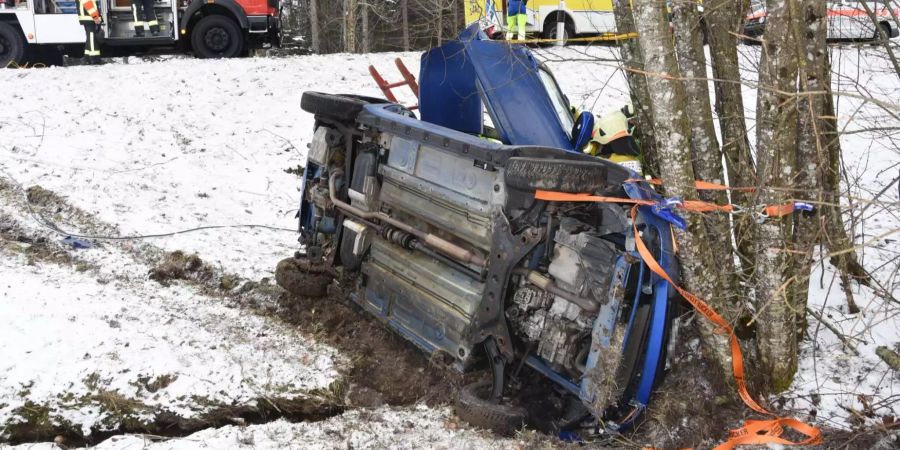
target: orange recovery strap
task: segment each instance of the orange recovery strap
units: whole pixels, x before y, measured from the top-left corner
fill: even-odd
[[[821,431],[817,428],[795,419],[778,417],[759,404],[747,390],[743,357],[739,342],[730,323],[700,298],[676,284],[659,264],[641,239],[636,223],[638,205],[655,205],[654,201],[625,198],[597,196],[588,194],[572,194],[559,192],[538,190],[535,194],[535,199],[551,201],[571,201],[602,202],[634,204],[631,211],[636,249],[649,269],[666,281],[690,303],[693,308],[718,327],[717,331],[728,335],[732,358],[732,370],[739,396],[747,406],[758,413],[773,417],[767,420],[746,420],[743,427],[730,431],[729,439],[715,448],[715,450],[730,450],[742,445],[760,445],[769,444],[794,445],[814,445],[821,442]],[[730,211],[734,209],[732,205],[723,206],[701,201],[684,201],[683,209],[690,211]],[[807,437],[797,443],[781,437],[786,426]],[[772,216],[779,216],[793,212],[793,205],[790,206],[790,212],[785,212],[788,208],[782,205],[771,210]]]
[[[626,198],[599,196],[588,194],[575,194],[552,191],[537,190],[534,199],[550,201],[595,202],[622,203],[651,206],[657,203],[652,201]],[[693,212],[715,212],[736,213],[741,211],[734,204],[720,205],[714,203],[698,200],[683,200],[678,208]],[[794,213],[794,202],[763,207],[760,213],[761,217],[766,218],[780,217]]]
[[[731,430],[729,440],[717,446],[714,450],[729,450],[741,445],[759,445],[772,443],[786,445],[814,445],[821,442],[821,431],[817,428],[795,419],[778,417],[759,404],[747,390],[742,352],[736,335],[730,324],[704,301],[675,283],[657,262],[642,240],[636,224],[637,207],[633,207],[631,212],[636,246],[639,254],[649,269],[665,280],[683,296],[696,310],[713,323],[718,326],[718,330],[728,334],[732,355],[732,370],[739,395],[746,405],[758,413],[774,417],[768,420],[747,420],[742,428]],[[781,437],[785,427],[789,427],[808,437],[798,443]]]
[[[756,187],[733,187],[722,184],[699,180],[695,180],[694,184],[696,189],[701,190],[727,190],[743,192],[751,192],[756,190]],[[655,185],[662,185],[664,184],[663,180],[655,178],[646,179],[638,178],[634,178],[624,181],[628,183],[645,182]]]

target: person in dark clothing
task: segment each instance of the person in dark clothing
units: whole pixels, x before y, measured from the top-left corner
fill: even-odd
[[[135,37],[143,37],[145,34],[145,28],[148,28],[153,36],[158,36],[160,28],[155,12],[154,7],[155,0],[133,0],[132,6],[134,17],[134,25]]]
[[[92,64],[99,63],[102,35],[100,11],[98,0],[78,0],[78,19],[84,28],[86,33],[84,54],[88,62]]]

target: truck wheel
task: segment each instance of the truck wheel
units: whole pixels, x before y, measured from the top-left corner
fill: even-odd
[[[574,36],[574,30],[569,20],[565,20],[563,34],[561,38],[557,36],[557,24],[558,20],[554,15],[554,20],[546,22],[542,35],[543,39],[561,39],[564,46],[568,43],[568,39]]]
[[[305,91],[301,98],[301,109],[312,114],[330,118],[343,122],[353,122],[359,113],[366,104],[373,103],[385,103],[387,100],[370,97],[348,94],[330,94],[313,91]]]
[[[506,184],[513,188],[529,191],[540,190],[556,191],[570,193],[591,193],[619,186],[629,178],[629,172],[615,163],[601,160],[591,161],[563,160],[554,159],[519,157],[514,157],[509,159],[506,166],[505,179]]]
[[[235,21],[222,15],[212,15],[203,18],[194,26],[191,32],[191,43],[195,56],[202,58],[230,58],[239,56],[243,50],[244,44],[243,33]]]
[[[5,68],[9,67],[10,63],[21,64],[25,53],[25,42],[22,33],[12,26],[6,23],[0,23],[0,67]]]
[[[505,404],[495,404],[487,400],[490,396],[492,388],[492,382],[488,380],[469,384],[460,389],[455,405],[455,412],[460,419],[478,428],[489,429],[501,434],[509,435],[522,427],[525,421],[526,411],[521,407]]]
[[[275,272],[276,283],[292,294],[310,298],[320,298],[326,295],[328,286],[334,278],[334,273],[322,263],[316,264],[305,259],[287,258],[278,263]]]

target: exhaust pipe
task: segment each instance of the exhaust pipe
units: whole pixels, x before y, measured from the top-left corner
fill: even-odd
[[[330,200],[335,206],[351,215],[368,220],[377,219],[407,233],[414,236],[426,246],[457,260],[473,264],[479,267],[486,267],[486,260],[477,253],[466,249],[433,234],[424,232],[409,225],[380,212],[364,211],[338,199],[336,195],[336,179],[343,174],[343,170],[335,170],[329,177],[328,183]]]

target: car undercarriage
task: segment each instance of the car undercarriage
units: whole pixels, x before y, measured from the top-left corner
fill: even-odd
[[[631,425],[649,401],[652,390],[663,374],[676,297],[668,282],[650,271],[634,249],[635,231],[670,275],[677,276],[670,223],[651,206],[633,206],[604,202],[552,201],[536,199],[536,192],[585,193],[646,200],[660,199],[650,186],[616,163],[564,148],[518,138],[498,112],[509,96],[485,90],[483,77],[473,87],[498,129],[491,132],[502,139],[489,139],[439,120],[431,121],[423,100],[423,120],[401,105],[367,97],[304,92],[301,108],[315,115],[316,123],[301,184],[302,202],[298,215],[301,249],[279,265],[276,277],[282,286],[299,295],[321,296],[338,269],[355,281],[352,301],[428,354],[464,372],[490,369],[490,380],[463,387],[456,404],[457,415],[475,425],[508,433],[531,421],[529,412],[514,399],[528,384],[522,380],[534,376],[551,381],[552,394],[568,400],[552,426],[559,430],[617,431]],[[286,271],[306,273],[305,283],[287,282]],[[435,62],[423,57],[423,90],[429,64]],[[541,76],[537,65],[526,69],[526,76]],[[474,49],[469,56],[477,69],[480,54]],[[547,101],[550,121],[559,110]],[[531,55],[518,52],[526,63]]]

